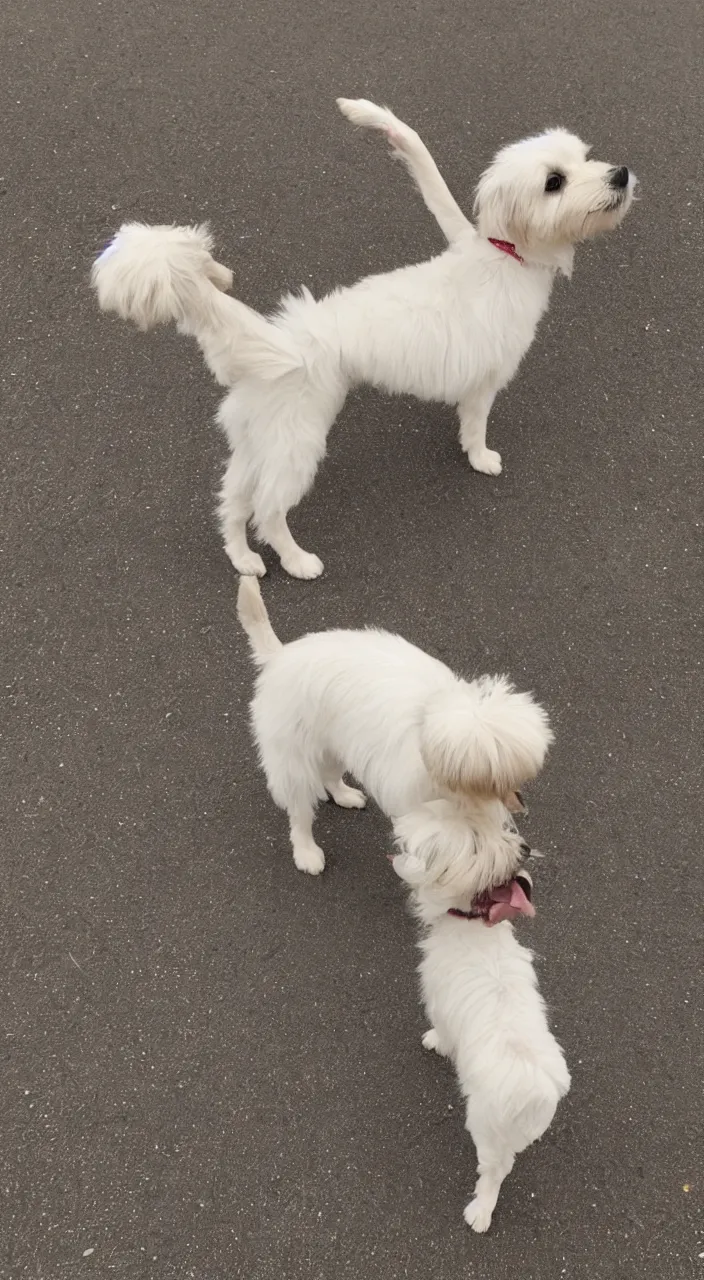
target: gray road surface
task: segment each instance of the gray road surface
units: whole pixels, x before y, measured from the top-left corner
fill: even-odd
[[[701,659],[703,147],[700,80],[704,25],[698,0],[542,0],[326,3],[7,0],[0,20],[2,305],[3,637],[2,1093],[0,1274],[3,1279],[296,1280],[665,1280],[704,1276],[702,1089]],[[221,551],[212,510],[225,450],[211,422],[219,394],[193,349],[172,331],[143,335],[99,315],[85,283],[90,257],[122,219],[211,220],[242,297],[261,308],[300,282],[317,291],[433,253],[441,240],[402,172],[377,139],[355,134],[333,108],[338,93],[385,100],[424,134],[462,204],[496,145],[556,121],[583,133],[601,156],[636,168],[644,197],[619,234],[583,250],[572,285],[563,284],[522,373],[495,408],[489,442],[503,452],[506,473],[494,480],[468,472],[449,409],[363,392],[349,398],[314,493],[294,517],[296,535],[327,562],[324,580],[301,585],[272,565],[265,598],[282,637],[325,626],[385,624],[467,673],[506,669],[551,708],[559,741],[532,799],[526,836],[549,854],[539,874],[534,942],[555,1027],[573,1068],[573,1090],[543,1143],[520,1159],[486,1239],[462,1226],[474,1162],[451,1070],[421,1051],[413,927],[386,859],[388,829],[377,813],[324,812],[319,829],[330,867],[319,882],[294,872],[284,827],[252,758],[245,718],[252,677],[235,616],[236,579]]]

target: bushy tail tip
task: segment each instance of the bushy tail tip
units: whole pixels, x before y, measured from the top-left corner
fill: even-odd
[[[208,296],[213,287],[224,292],[232,286],[232,272],[212,258],[212,239],[207,225],[185,226],[150,226],[139,223],[125,223],[92,265],[91,281],[102,310],[115,312],[143,329],[173,320],[184,323],[204,318],[208,309]]]
[[[402,124],[388,108],[380,106],[366,99],[350,99],[339,97],[336,101],[338,108],[352,124],[359,126],[386,130]]]
[[[506,677],[486,677],[472,686],[459,681],[456,689],[447,691],[430,703],[421,731],[421,749],[426,766],[433,777],[449,790],[462,793],[494,795],[502,798],[514,793],[539,772],[554,736],[546,713],[528,693],[518,692]]]

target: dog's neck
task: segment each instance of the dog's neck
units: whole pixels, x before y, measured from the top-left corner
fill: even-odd
[[[515,247],[522,257],[525,266],[548,270],[556,274],[561,274],[570,280],[573,270],[575,249],[573,245],[569,246],[544,245],[532,246],[523,246],[519,244]]]
[[[448,906],[447,902],[436,901],[421,892],[417,891],[411,894],[410,904],[412,912],[424,930],[429,931],[435,928],[443,926],[448,922],[453,919],[465,927],[481,928],[485,927],[478,914],[472,910],[472,907]]]
[[[544,269],[570,278],[572,274],[575,249],[573,245],[526,245],[496,236],[485,236],[489,243],[496,249],[514,260],[521,266]]]
[[[474,911],[466,911],[456,907],[449,907],[445,914],[449,916],[466,920],[477,920],[479,917],[478,913]]]
[[[488,237],[489,243],[500,251],[515,259],[519,264],[524,265],[524,258],[517,252],[515,244],[511,242],[490,237]]]

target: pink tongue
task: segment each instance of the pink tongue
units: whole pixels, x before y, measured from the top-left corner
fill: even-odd
[[[492,903],[488,913],[487,924],[491,926],[506,920],[512,921],[522,914],[531,918],[535,916],[535,909],[517,880],[513,880],[508,884],[490,890],[490,896]]]

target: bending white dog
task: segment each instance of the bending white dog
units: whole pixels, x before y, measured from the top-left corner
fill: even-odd
[[[570,1082],[561,1052],[549,1031],[528,951],[518,945],[509,922],[522,915],[533,916],[531,880],[523,865],[531,851],[516,831],[508,810],[521,807],[516,787],[540,769],[552,737],[545,711],[499,676],[468,683],[400,637],[377,631],[332,631],[308,635],[283,647],[272,630],[256,578],[243,577],[239,587],[238,612],[261,670],[251,710],[254,735],[273,799],[288,813],[295,866],[314,875],[322,871],[326,860],[311,831],[316,805],[328,794],[343,807],[363,807],[366,795],[342,780],[349,768],[392,820],[400,851],[393,860],[395,870],[412,888],[416,910],[425,928],[421,973],[426,1008],[433,1025],[423,1043],[453,1057],[467,1102],[467,1124],[477,1147],[480,1178],[465,1217],[476,1231],[487,1230],[503,1179],[511,1169],[515,1155],[544,1132]]]
[[[476,229],[458,208],[420,137],[388,111],[364,100],[338,100],[341,111],[355,123],[382,130],[408,168],[449,243],[447,251],[430,261],[369,278],[316,301],[306,289],[283,300],[278,314],[269,320],[221,292],[231,286],[231,271],[212,260],[212,241],[205,227],[150,227],[126,223],[93,267],[93,281],[101,305],[146,328],[172,319],[198,340],[209,367],[221,385],[234,388],[222,403],[218,417],[233,450],[221,491],[220,516],[226,551],[238,572],[264,574],[264,562],[247,544],[247,523],[253,518],[258,536],[274,548],[287,572],[299,578],[315,578],[323,569],[320,559],[297,546],[287,524],[287,514],[309,490],[326,449],[326,438],[351,385],[367,382],[389,391],[458,406],[461,444],[475,470],[495,475],[501,471],[500,455],[486,447],[487,420],[495,396],[513,377],[547,307],[556,273],[571,274],[575,243],[619,225],[631,205],[635,180],[628,169],[587,159],[588,147],[573,135],[557,129],[502,149],[480,179],[475,200]]]
[[[516,1155],[542,1136],[552,1120],[559,1100],[569,1090],[570,1078],[560,1046],[550,1032],[533,965],[531,952],[519,944],[504,913],[509,901],[529,915],[521,900],[531,901],[531,878],[519,870],[512,885],[504,887],[501,903],[490,905],[488,918],[476,919],[475,868],[466,850],[465,832],[458,817],[450,812],[445,801],[426,806],[425,826],[403,819],[394,824],[401,852],[394,858],[394,869],[411,886],[415,911],[424,926],[420,972],[423,997],[431,1028],[423,1037],[423,1046],[452,1058],[466,1103],[466,1126],[476,1147],[479,1173],[473,1197],[464,1210],[465,1221],[478,1233],[488,1230],[503,1180],[512,1169]],[[453,824],[456,830],[454,848],[449,837]],[[494,929],[485,926],[503,920]]]
[[[505,677],[486,677],[470,683],[458,678],[447,667],[398,636],[381,631],[330,631],[307,635],[283,647],[272,630],[256,578],[241,578],[237,609],[257,663],[262,667],[251,709],[253,732],[272,798],[288,814],[294,861],[299,870],[318,875],[325,866],[324,854],[314,839],[312,828],[317,804],[328,795],[342,807],[363,807],[365,793],[344,783],[343,773],[352,772],[388,817],[425,829],[428,802],[447,796],[453,848],[460,830],[473,864],[477,896],[509,881],[528,851],[507,817],[507,809],[521,808],[519,787],[539,771],[553,737],[545,711],[526,693],[517,693]]]

